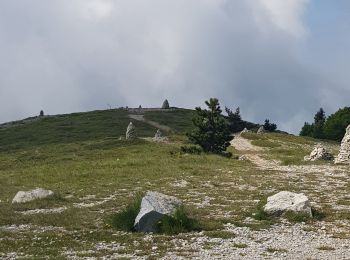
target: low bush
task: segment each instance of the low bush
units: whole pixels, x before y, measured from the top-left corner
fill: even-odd
[[[139,194],[124,210],[113,215],[112,218],[111,225],[118,230],[125,231],[134,231],[134,221],[140,210],[141,202],[142,198]]]
[[[175,212],[173,216],[165,216],[160,219],[157,224],[158,232],[164,234],[171,235],[188,232],[193,231],[201,231],[202,229],[200,223],[196,220],[188,216],[188,212],[186,210],[183,206],[180,206]]]
[[[202,149],[200,147],[196,146],[181,146],[181,152],[183,153],[192,154],[196,154],[198,155],[202,153]]]

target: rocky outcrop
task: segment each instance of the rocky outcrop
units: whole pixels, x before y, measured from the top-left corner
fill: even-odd
[[[51,196],[55,194],[50,190],[46,190],[41,188],[36,188],[36,189],[29,191],[19,191],[15,196],[12,201],[13,205],[15,203],[23,203],[32,201],[38,199],[43,199]]]
[[[261,126],[261,128],[260,126],[257,132],[257,134],[261,134],[266,133],[266,131],[264,127],[265,126]]]
[[[126,135],[126,140],[130,141],[135,140],[137,136],[136,135],[136,131],[134,126],[132,122],[130,122],[127,128]]]
[[[327,151],[322,145],[319,144],[315,146],[315,147],[312,151],[309,156],[305,156],[304,159],[305,161],[309,161],[326,160],[333,160],[334,158],[334,156],[328,152]]]
[[[169,109],[170,108],[169,103],[167,99],[165,99],[162,105],[162,109]]]
[[[135,220],[134,225],[135,230],[141,232],[156,232],[157,230],[156,223],[165,215],[169,216],[173,215],[178,207],[182,205],[181,201],[175,197],[166,195],[156,192],[147,192],[145,196],[142,198],[140,211]]]
[[[335,163],[343,163],[350,164],[350,125],[349,125],[346,130],[346,132],[343,139],[342,140],[339,154],[338,155],[335,159]]]
[[[264,207],[264,211],[269,214],[274,215],[281,215],[289,211],[306,214],[312,217],[311,205],[307,197],[302,193],[295,193],[286,191],[282,191],[272,196],[268,197],[267,203]]]

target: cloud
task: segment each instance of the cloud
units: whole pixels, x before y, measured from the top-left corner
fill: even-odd
[[[49,114],[105,108],[110,104],[115,107],[122,106],[159,106],[166,97],[172,105],[188,107],[203,105],[203,101],[211,97],[218,97],[224,106],[235,107],[240,105],[244,118],[259,122],[269,118],[285,130],[296,132],[307,119],[321,106],[334,110],[346,102],[344,93],[350,94],[347,84],[349,77],[345,69],[334,69],[336,65],[343,68],[349,65],[348,58],[341,59],[341,65],[332,55],[345,53],[349,39],[344,39],[342,29],[333,36],[343,39],[344,46],[328,53],[324,50],[335,46],[334,42],[329,42],[322,47],[329,39],[317,33],[321,16],[311,27],[306,18],[311,14],[308,8],[318,9],[311,0],[260,0],[256,1],[202,0],[131,0],[127,1],[117,0],[54,0],[50,1],[39,0],[19,1],[0,1],[0,110],[0,122],[37,114],[42,109]],[[331,66],[324,62],[323,56],[332,61]]]

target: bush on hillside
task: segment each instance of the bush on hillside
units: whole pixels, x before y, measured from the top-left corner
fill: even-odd
[[[266,119],[263,126],[264,126],[264,129],[269,132],[275,132],[277,129],[277,125],[273,123],[270,123],[269,119]]]
[[[209,99],[211,100],[205,102],[209,109],[201,109],[200,107],[196,107],[196,115],[193,119],[194,129],[193,131],[187,134],[191,142],[198,145],[202,148],[204,152],[209,152],[219,154],[223,154],[226,150],[229,145],[232,138],[230,134],[229,128],[222,114],[218,99],[214,98]]]
[[[245,127],[245,123],[242,119],[240,113],[240,109],[241,108],[237,107],[235,112],[234,112],[230,109],[226,107],[225,106],[225,110],[227,114],[227,118],[229,129],[230,131],[234,133],[242,131]]]
[[[346,129],[347,127],[350,123],[350,107],[346,107],[342,109],[340,109],[335,113],[329,116],[325,122],[323,131],[326,139],[341,141],[345,134]]]

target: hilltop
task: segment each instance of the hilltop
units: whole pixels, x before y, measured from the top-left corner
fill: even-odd
[[[245,161],[209,154],[192,154],[182,153],[180,147],[188,142],[184,134],[192,128],[191,119],[195,111],[186,109],[152,110],[135,110],[116,109],[44,117],[3,125],[0,130],[0,258],[56,258],[82,259],[91,257],[144,259],[148,257],[159,258],[243,258],[247,259],[260,258],[347,258],[350,246],[349,230],[350,226],[349,180],[350,172],[347,166],[335,165],[331,162],[310,162],[302,160],[306,156],[320,140],[277,133],[256,134],[251,132],[235,136],[229,151],[238,156],[245,156]],[[111,216],[123,210],[137,194],[142,194],[150,190],[176,196],[183,201],[193,217],[203,222],[203,231],[174,235],[146,234],[118,231],[111,225]],[[301,192],[308,196],[317,215],[317,219],[270,219],[261,217],[259,208],[268,196],[283,190]],[[19,190],[30,190],[38,187],[52,190],[57,194],[52,198],[21,204],[12,204],[11,200]],[[126,128],[131,120],[135,126],[139,139],[133,142],[123,140]],[[159,127],[169,139],[168,143],[152,142],[149,137],[153,137]],[[321,141],[323,145],[334,155],[339,151],[339,142]]]

